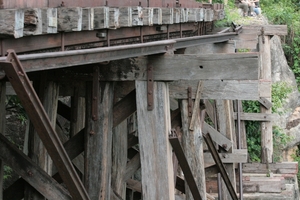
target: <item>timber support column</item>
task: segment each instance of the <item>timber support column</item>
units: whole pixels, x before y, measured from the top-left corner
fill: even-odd
[[[271,62],[270,41],[270,37],[268,36],[263,35],[263,28],[262,31],[262,35],[259,36],[259,41],[260,63],[260,78],[264,82],[272,82],[271,73]],[[261,125],[261,157],[262,163],[272,163],[273,153],[273,141],[272,126],[272,122],[262,122]],[[268,109],[261,105],[261,113],[270,114],[272,113],[272,108]],[[270,87],[266,88],[270,91],[263,91],[268,93],[269,94],[271,94],[271,84],[270,83]],[[270,102],[271,102],[271,96],[265,99]]]
[[[5,106],[6,94],[6,85],[5,81],[0,81],[0,134],[3,134],[3,136],[5,132],[6,116]],[[4,168],[4,164],[2,160],[0,160],[0,200],[3,200],[3,186]]]
[[[172,149],[169,140],[169,136],[171,129],[169,101],[169,92],[167,83],[159,82],[153,82],[153,110],[147,110],[147,81],[136,81],[136,98],[137,106],[138,126],[142,175],[142,194],[144,200],[151,200],[155,199],[166,200],[174,200],[175,196],[174,187],[172,157]]]
[[[85,150],[84,157],[85,161],[84,184],[91,200],[110,200],[111,176],[111,162],[112,137],[113,115],[113,82],[101,82],[101,85],[98,80],[94,80],[92,84],[87,84],[86,107],[87,105],[86,112],[85,145]],[[100,76],[94,71],[96,79]]]

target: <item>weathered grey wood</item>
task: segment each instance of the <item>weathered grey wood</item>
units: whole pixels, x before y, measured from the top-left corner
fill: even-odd
[[[153,24],[158,24],[158,25],[162,24],[162,9],[160,8],[153,8]]]
[[[209,22],[213,21],[214,15],[214,11],[212,9],[206,8],[204,11],[204,20],[205,22]]]
[[[197,114],[198,116],[199,114],[199,110],[200,104],[201,94],[203,87],[202,81],[199,81],[198,87],[196,92],[196,96],[193,109],[192,116],[189,127],[189,130],[193,131],[194,130],[194,126]]]
[[[198,15],[197,21],[202,22],[200,21],[204,21],[204,15],[205,9],[204,8],[200,8]]]
[[[233,53],[231,54],[218,54],[196,55],[172,55],[152,56],[148,58],[144,57],[140,57],[132,60],[130,64],[120,66],[116,66],[115,62],[110,63],[106,69],[101,72],[104,80],[117,81],[124,80],[146,80],[146,73],[148,61],[154,68],[153,73],[155,81],[165,80],[163,81],[186,80],[216,79],[221,80],[258,80],[258,53]],[[117,71],[122,71],[122,75]]]
[[[181,9],[179,8],[173,8],[173,23],[180,23]]]
[[[61,7],[57,10],[58,12],[58,16],[57,20],[58,26],[58,31],[67,31],[65,32],[74,31],[81,31],[82,29],[82,8],[78,7],[70,8],[65,7]]]
[[[173,17],[174,19],[173,12],[173,8],[161,8],[162,10],[162,24],[173,24]]]
[[[57,33],[57,27],[58,29],[57,20],[57,8],[41,8],[42,20],[42,33]]]
[[[199,191],[202,199],[206,199],[206,194],[205,173],[204,168],[203,147],[203,142],[200,119],[199,114],[199,109],[198,109],[195,122],[194,131],[189,131],[190,119],[188,116],[188,100],[182,100],[180,105],[181,109],[182,131],[182,144],[185,155],[196,182]],[[185,183],[185,188],[186,199],[193,199],[193,197],[187,183]]]
[[[6,82],[4,81],[0,81],[0,134],[5,134],[6,116],[5,104],[6,98]],[[3,200],[3,186],[4,168],[4,164],[2,160],[0,158],[0,200]]]
[[[221,159],[223,163],[231,164],[234,163],[247,163],[247,158],[248,156],[247,149],[243,149],[239,150],[240,149],[234,149],[232,153],[219,153]],[[206,164],[210,164],[214,163],[213,157],[212,157],[210,153],[204,153],[204,160]]]
[[[109,8],[107,7],[95,7],[94,10],[94,29],[101,29],[108,28],[109,26]]]
[[[113,133],[112,139],[113,143],[112,150],[112,161],[111,182],[111,186],[112,190],[118,194],[123,199],[127,198],[126,197],[126,183],[124,179],[125,173],[126,175],[127,154],[127,122],[126,120],[114,128]]]
[[[240,138],[241,140],[240,145],[241,145],[239,149],[247,149],[247,138],[246,134],[245,121],[241,120],[240,123]],[[240,115],[243,113],[243,108],[242,104],[240,100],[236,101],[234,101],[234,111],[238,111],[238,105],[240,108],[239,107]],[[238,137],[238,130],[239,132],[238,128],[236,129],[237,139]],[[239,147],[238,143],[238,139],[237,140],[237,148]],[[237,123],[236,126],[237,127]]]
[[[272,107],[272,103],[267,99],[263,97],[260,97],[258,101],[259,101],[261,105],[265,107],[266,109],[270,109]]]
[[[82,30],[93,30],[94,28],[94,8],[82,8]]]
[[[140,158],[140,154],[138,153],[127,163],[126,170],[126,171],[124,175],[124,181],[126,181],[130,179],[134,174],[141,166]]]
[[[131,7],[120,7],[119,10],[119,26],[122,27],[131,27],[133,24],[133,8]]]
[[[251,25],[247,26],[243,26],[243,31],[249,33],[247,34],[253,33],[259,35],[261,35],[261,31],[263,27],[264,36],[271,35],[287,35],[287,25]]]
[[[0,13],[0,35],[14,36],[12,37],[17,38],[23,37],[24,21],[24,10],[22,9],[7,9],[3,10],[3,8]]]
[[[246,121],[263,121],[267,122],[268,121],[272,121],[272,114],[260,113],[245,113],[241,112],[240,115],[240,119]],[[237,120],[237,113],[234,113],[234,119]]]
[[[284,162],[280,163],[269,163],[269,169],[268,169],[266,164],[260,163],[247,163],[243,164],[243,173],[248,173],[267,174],[271,172],[272,172],[276,174],[297,174],[298,168],[298,163],[296,162]]]
[[[23,35],[25,36],[30,35],[37,35],[42,34],[42,14],[41,9],[37,8],[29,8],[24,10],[24,31]]]
[[[171,126],[170,124],[169,99],[168,87],[167,83],[158,82],[154,83],[153,96],[154,94],[154,103],[153,101],[154,108],[151,112],[147,110],[147,97],[146,93],[147,89],[147,82],[143,81],[136,81],[137,107],[137,111],[138,121],[140,150],[142,171],[143,199],[148,200],[159,199],[174,200],[174,188],[172,158],[172,153],[171,146],[169,143],[168,137]]]
[[[284,177],[252,177],[254,176],[247,177],[247,175],[244,175],[243,178],[243,189],[245,193],[280,193],[284,190],[286,189],[285,186],[285,182]]]
[[[70,200],[72,199],[70,195],[67,190],[53,179],[43,170],[36,165],[14,145],[7,140],[1,133],[0,136],[0,158],[8,165],[19,175],[44,196],[48,199],[63,199]]]
[[[131,179],[127,180],[127,188],[129,188],[135,191],[142,193],[142,186],[141,182],[140,182],[136,180]]]
[[[198,14],[200,13],[197,12],[198,10],[194,8],[189,8],[188,18],[188,22],[197,22],[198,20]]]
[[[132,25],[135,26],[141,26],[143,25],[144,15],[143,8],[141,6],[137,6],[135,7],[131,7],[132,11]],[[146,15],[145,17],[147,18]]]
[[[70,133],[69,131],[70,137],[72,137],[78,133],[78,132],[84,128],[85,124],[85,98],[80,97],[79,95],[79,91],[77,87],[75,87],[73,96],[71,98],[71,119],[69,120],[70,122]]]
[[[109,9],[109,28],[114,29],[116,29],[120,27],[119,22],[119,9],[117,8],[112,8],[114,7],[110,8]]]
[[[267,99],[271,97],[271,92],[270,87],[271,89],[272,81],[269,79],[270,80],[260,79],[261,81],[259,83],[259,96],[264,98],[268,98]]]
[[[111,159],[113,115],[113,87],[112,83],[104,82],[102,85],[101,89],[99,88],[97,99],[99,99],[97,110],[98,114],[98,120],[93,122],[91,111],[92,110],[91,105],[92,104],[91,85],[87,84],[86,112],[86,116],[85,141],[85,164],[84,183],[87,191],[91,200],[110,200],[111,176]]]
[[[183,23],[187,22],[188,19],[187,14],[188,13],[186,9],[187,8],[180,8],[180,23]]]
[[[206,112],[209,117],[214,124],[215,124],[216,118],[215,106],[215,102],[213,101],[214,102],[210,102],[210,100],[206,100],[208,99],[204,100],[204,101]]]
[[[264,36],[259,36],[259,40],[260,60],[260,78],[269,81],[270,83],[272,79],[271,76],[271,61],[270,42],[270,38],[271,37],[267,36],[262,35]],[[261,159],[262,163],[272,163],[273,153],[273,137],[272,126],[272,122],[262,122],[261,125],[261,145],[262,149],[261,154]],[[261,113],[269,114],[273,113],[272,112],[271,108],[267,110],[264,106],[260,106]],[[265,92],[267,93],[271,93],[271,86],[266,88]],[[271,96],[270,96],[265,99],[269,101],[270,103],[271,101]]]
[[[204,130],[202,130],[204,134],[210,133],[210,135],[213,141],[217,143],[217,144],[221,146],[226,150],[228,151],[231,147],[232,145],[232,141],[229,140],[225,135],[226,134],[222,134],[205,122],[204,121],[203,129]],[[226,130],[222,130],[225,131],[222,133],[226,133]]]
[[[148,26],[152,26],[153,24],[153,8],[145,7],[142,9],[143,15],[143,25]]]
[[[236,49],[256,49],[257,47],[257,42],[258,44],[257,40],[237,40],[235,44]]]

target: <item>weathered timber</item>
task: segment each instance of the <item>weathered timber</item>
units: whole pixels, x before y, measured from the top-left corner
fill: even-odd
[[[132,9],[131,13],[132,11],[132,18],[131,16],[132,22],[130,23],[134,26],[142,26],[143,24],[143,20],[144,16],[143,9],[141,6],[137,6],[130,8]]]
[[[152,26],[153,24],[153,8],[145,7],[145,9],[144,7],[142,11],[143,13],[143,25],[148,26]]]
[[[247,177],[246,173],[243,177],[243,191],[246,193],[280,193],[284,190],[286,189],[285,186],[285,182],[284,177],[252,177],[254,176]]]
[[[42,33],[46,33],[44,34],[51,33],[57,33],[57,8],[43,8],[41,9],[42,19]]]
[[[202,199],[206,199],[205,182],[204,162],[203,153],[203,143],[202,132],[201,128],[200,121],[199,109],[195,111],[196,112],[194,126],[192,131],[189,130],[190,124],[190,119],[188,116],[188,100],[182,100],[180,105],[181,109],[182,131],[182,144],[187,161],[192,173],[194,178],[196,182],[196,185],[198,189]],[[191,199],[193,194],[188,186],[188,184],[186,181],[186,193],[187,199]],[[199,102],[197,106],[199,108]]]
[[[129,188],[135,191],[142,193],[142,186],[141,182],[140,182],[136,180],[131,179],[127,180],[127,188]]]
[[[133,24],[133,18],[132,18],[133,16],[132,11],[133,13],[133,8],[129,7],[120,7],[119,10],[119,22],[118,22],[120,27],[131,27]]]
[[[112,161],[111,182],[111,187],[113,191],[119,195],[123,199],[125,199],[126,191],[126,183],[123,177],[124,177],[126,173],[127,153],[127,131],[127,121],[124,121],[114,128],[112,138],[113,145],[112,146]]]
[[[210,135],[214,142],[215,142],[227,151],[231,148],[232,144],[232,141],[227,138],[224,134],[222,134],[205,122],[204,123],[202,132],[205,134],[210,133]],[[226,132],[226,130],[222,130],[225,131],[222,133]]]
[[[0,15],[0,35],[13,36],[15,37],[13,38],[18,38],[23,37],[24,21],[24,10],[20,9],[10,9],[6,10],[1,10]]]
[[[247,163],[247,160],[248,154],[246,149],[240,149],[242,150],[236,149],[234,149],[232,153],[219,153],[221,159],[223,163]],[[204,157],[205,163],[214,163],[214,161],[210,153],[204,153]]]
[[[241,120],[241,115],[243,112],[243,108],[242,104],[240,100],[236,100],[238,101],[234,101],[234,111],[238,112],[239,110],[240,119],[240,130],[238,130],[238,124],[236,124],[236,130],[237,138],[240,131],[240,141],[237,140],[237,148],[242,149],[247,149],[247,139],[245,125],[245,121]],[[240,147],[239,145],[240,143]],[[238,108],[239,106],[239,109]]]
[[[207,114],[213,123],[215,124],[216,120],[215,104],[214,100],[213,102],[210,102],[210,101],[206,99],[204,102],[206,111]]]
[[[35,8],[24,9],[24,25],[23,34],[24,36],[31,35],[37,35],[42,34],[42,14],[41,9]]]
[[[208,178],[212,176],[215,176],[218,172],[219,174],[219,170],[217,166],[215,165],[211,165],[213,166],[206,167],[205,170],[205,177]]]
[[[109,8],[109,28],[114,29],[116,29],[120,27],[119,22],[119,9],[117,8]]]
[[[70,123],[70,136],[72,137],[78,133],[78,132],[84,128],[85,124],[85,107],[86,109],[85,102],[85,98],[80,97],[78,87],[74,87],[74,93],[72,97],[71,95],[71,105],[70,114],[71,114],[69,119]]]
[[[269,36],[261,35],[259,37],[260,63],[259,61],[261,71],[260,72],[260,78],[269,81],[270,83],[272,79],[271,74],[271,61],[270,42],[270,38]],[[272,122],[262,122],[261,127],[261,148],[262,146],[261,154],[261,159],[262,163],[271,163],[273,162],[272,157],[273,159],[273,139]],[[260,106],[261,113],[269,114],[273,113],[272,112],[271,108],[267,109],[263,106]],[[271,89],[271,84],[269,88],[268,86],[265,91],[266,93],[270,93]],[[269,101],[270,103],[271,101],[271,95],[265,99]]]
[[[196,15],[198,15],[197,10],[193,8],[194,9],[190,8],[189,10],[188,17],[188,22],[197,22],[197,20],[198,16]]]
[[[255,33],[253,34],[261,35],[263,29],[263,33],[265,36],[272,35],[287,35],[287,25],[251,25],[247,26],[243,26],[243,32],[246,32],[248,34]]]
[[[94,30],[94,8],[82,8],[82,30]]]
[[[259,100],[259,86],[260,81],[250,80],[243,80],[239,81],[233,80],[203,80],[203,89],[201,95],[201,99],[230,99],[235,100],[233,99],[246,100]],[[187,93],[186,91],[187,87],[192,87],[192,98],[196,97],[195,93],[196,93],[198,81],[196,80],[186,81],[188,80],[181,80],[177,81],[169,82],[170,94],[170,98],[181,99],[187,99]]]
[[[88,193],[91,200],[95,199],[104,200],[110,198],[111,176],[111,159],[112,137],[113,115],[112,108],[113,110],[113,87],[112,83],[104,82],[97,92],[96,90],[95,97],[99,100],[97,107],[94,108],[98,115],[98,119],[93,118],[92,113],[92,104],[94,97],[92,97],[92,86],[89,84],[87,84],[86,111],[86,121],[87,119],[85,130],[85,165],[84,182]]]
[[[173,24],[173,17],[174,19],[173,14],[173,8],[162,8],[162,24]]]
[[[123,177],[124,181],[125,181],[129,180],[134,174],[141,166],[140,158],[140,154],[138,152],[127,164],[125,173],[124,174],[124,179]]]
[[[162,9],[160,8],[153,8],[153,17],[152,21],[153,19],[153,24],[157,24],[158,25],[162,24]]]
[[[147,82],[141,81],[136,81],[137,106],[137,110],[139,134],[139,138],[142,170],[143,199],[147,200],[158,199],[174,200],[174,188],[172,160],[172,151],[168,139],[169,132],[171,127],[170,122],[169,101],[168,84],[160,82],[154,83],[154,89],[153,93],[154,97],[154,109],[151,111],[147,111],[147,97],[146,93],[147,89]]]
[[[58,26],[58,31],[67,31],[65,32],[74,31],[81,31],[82,29],[82,8],[78,7],[72,8],[71,8],[62,7],[58,8],[58,16],[57,20]]]
[[[262,163],[247,163],[243,164],[243,173],[251,173],[266,174],[270,173],[270,171],[274,173],[275,174],[297,174],[298,172],[298,163],[296,162],[284,162],[280,163],[269,163],[269,165],[267,169],[267,165]]]
[[[180,23],[180,19],[181,13],[180,15],[181,9],[179,8],[173,8],[173,23]]]
[[[272,121],[272,114],[262,113],[240,113],[240,119],[246,121]],[[234,113],[234,117],[236,121],[237,118],[237,113]]]
[[[261,105],[265,107],[266,109],[270,109],[272,107],[272,103],[267,99],[263,97],[260,97],[258,101],[259,101]]]
[[[204,20],[205,22],[209,22],[213,21],[214,17],[214,11],[210,9],[205,9],[204,12]]]
[[[6,123],[6,112],[5,108],[6,94],[6,82],[4,81],[0,81],[0,134],[2,134],[4,135],[6,128],[5,129]],[[4,164],[2,160],[0,158],[0,200],[3,200],[3,190],[4,172]]]
[[[260,79],[261,81],[259,83],[259,97],[266,98],[266,99],[271,98],[271,92],[270,87],[271,89],[272,81],[269,79],[270,80]],[[268,101],[270,101],[269,99]]]
[[[203,89],[202,81],[199,81],[198,87],[197,89],[196,96],[195,100],[192,114],[192,118],[190,120],[189,130],[193,131],[194,129],[195,122],[196,120],[196,116],[199,115],[200,102],[202,89]]]
[[[46,173],[35,164],[24,154],[16,147],[8,141],[5,137],[0,134],[0,144],[1,142],[0,149],[1,149],[0,154],[1,159],[8,165],[24,179],[44,196],[48,199],[66,199],[70,200],[72,199],[70,195],[64,187],[59,184]]]
[[[133,62],[129,65],[115,66],[113,62],[106,66],[101,73],[102,74],[101,79],[112,81],[139,80],[146,80],[147,63],[149,62],[153,66],[155,66],[153,70],[154,79],[157,81],[192,80],[210,79],[235,80],[258,80],[258,53],[240,53],[238,54],[234,53],[232,54],[220,54],[198,55],[173,55],[151,56],[150,58],[142,57],[132,60]],[[237,73],[232,73],[233,70]],[[120,70],[122,74],[119,73]]]

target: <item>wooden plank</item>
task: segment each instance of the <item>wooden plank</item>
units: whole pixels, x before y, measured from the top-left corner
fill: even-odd
[[[202,199],[206,199],[206,192],[204,164],[205,160],[203,158],[203,141],[201,127],[200,117],[199,113],[199,109],[197,110],[196,115],[194,130],[192,131],[189,130],[190,120],[188,113],[188,100],[182,100],[180,106],[181,110],[182,130],[182,145],[184,152],[186,158],[195,180],[199,192]],[[187,182],[185,182],[185,193],[188,200],[193,197],[192,193],[189,187]]]
[[[271,35],[287,35],[287,25],[250,25],[248,26],[243,26],[243,32],[247,32],[248,34],[253,33],[259,35],[261,34],[261,31],[263,27],[265,37],[266,36]]]
[[[46,33],[44,34],[51,33],[57,33],[57,8],[43,8],[41,9],[42,21],[42,33]]]
[[[179,8],[173,8],[173,23],[180,23],[180,19],[181,13],[180,15],[181,9]]]
[[[145,7],[144,6],[142,13],[143,11],[143,25],[146,26],[152,26],[153,24],[153,8]]]
[[[234,99],[243,100],[259,100],[259,81],[253,80],[236,81],[234,80],[203,80],[203,89],[201,95],[201,99],[227,99],[236,100]],[[186,91],[188,87],[192,87],[192,98],[196,98],[195,92],[197,88],[198,81],[194,80],[190,81],[184,80],[180,80],[178,81],[174,81],[170,83],[170,97],[177,99],[187,99],[187,93]]]
[[[196,96],[193,109],[191,121],[189,126],[189,130],[193,131],[194,130],[194,126],[196,118],[196,115],[200,114],[198,113],[200,104],[201,94],[203,87],[202,81],[199,81],[198,87],[196,92]]]
[[[140,6],[134,6],[136,7],[131,7],[132,11],[132,18],[131,16],[132,21],[132,25],[135,26],[142,26],[143,24],[144,17],[143,8]],[[147,18],[146,15],[145,17]]]
[[[127,188],[129,188],[135,191],[142,193],[142,186],[141,182],[140,182],[136,180],[131,179],[127,180]]]
[[[272,97],[271,96],[271,89],[272,81],[270,80],[259,79],[262,80],[259,83],[259,97],[268,98]]]
[[[119,10],[119,26],[122,27],[131,27],[133,24],[133,8],[131,7],[120,7]]]
[[[58,13],[57,24],[58,22],[58,31],[67,31],[65,32],[74,31],[81,31],[82,29],[82,8],[78,7],[71,8],[63,7],[59,7],[57,11]]]
[[[204,20],[205,22],[209,22],[213,21],[214,15],[214,11],[211,9],[205,9],[204,12]]]
[[[14,38],[18,38],[23,37],[24,21],[24,10],[20,9],[1,9],[0,12],[0,35],[13,36]]]
[[[0,81],[0,135],[2,134],[4,135],[6,128],[6,111],[5,109],[6,105],[5,100],[6,102],[6,82],[4,81]],[[0,200],[3,200],[3,194],[4,172],[4,163],[0,158]]]
[[[128,65],[116,66],[114,62],[109,64],[105,71],[100,71],[103,75],[103,79],[112,81],[139,80],[146,80],[147,63],[149,62],[153,66],[155,66],[153,71],[154,79],[157,81],[191,80],[211,79],[226,80],[258,80],[258,53],[233,53],[231,54],[218,54],[196,55],[174,55],[152,56],[148,58],[142,57],[136,59]],[[120,73],[115,71],[121,71],[123,72],[120,77]],[[235,70],[235,74],[231,72]]]
[[[107,7],[95,7],[94,10],[94,29],[101,29],[108,28],[109,26],[109,8]]]
[[[273,116],[272,114],[260,113],[245,113],[241,112],[240,115],[240,119],[246,121],[272,121],[272,116]],[[237,120],[237,114],[235,111],[234,115],[234,119]]]
[[[128,181],[141,166],[140,158],[140,154],[138,152],[127,164],[125,173],[124,174],[124,181]]]
[[[255,40],[237,40],[235,44],[235,48],[238,49],[256,49],[257,47],[257,45],[258,41],[254,39]]]
[[[119,22],[119,9],[117,8],[110,7],[109,10],[109,28],[114,29],[116,29],[120,27]]]
[[[173,24],[173,8],[161,8],[162,10],[162,24]]]
[[[72,199],[70,195],[65,188],[58,183],[53,179],[45,172],[41,169],[35,164],[15,146],[8,141],[5,137],[0,134],[0,156],[3,161],[8,165],[25,180],[37,190],[44,196],[48,199],[66,199],[70,200]]]
[[[161,25],[162,23],[162,9],[160,8],[153,8],[153,24],[156,24]]]
[[[267,99],[263,97],[260,97],[258,101],[259,101],[261,105],[265,107],[266,109],[270,109],[272,107],[272,103]]]
[[[215,142],[226,150],[228,151],[231,147],[232,146],[232,142],[225,136],[216,130],[208,124],[205,122],[204,121],[203,129],[204,130],[202,130],[204,134],[210,133],[210,135],[214,142]]]
[[[94,8],[82,8],[82,30],[94,30]]]
[[[158,82],[154,83],[154,107],[153,111],[147,111],[147,97],[146,93],[147,89],[147,82],[143,81],[136,81],[137,105],[137,111],[138,121],[140,150],[142,171],[143,199],[147,200],[158,199],[167,199],[174,200],[174,187],[172,157],[172,150],[168,138],[169,132],[171,127],[170,122],[169,101],[168,86],[166,83]]]
[[[85,131],[85,167],[84,180],[85,186],[90,198],[93,199],[105,200],[110,198],[111,178],[111,158],[112,144],[113,108],[113,87],[112,83],[105,82],[102,87],[100,87],[97,93],[97,99],[101,99],[98,104],[96,112],[98,112],[98,120],[94,121],[92,118],[92,99],[91,90],[92,86],[87,83],[87,90],[86,105],[87,103],[86,117],[87,121]]]
[[[246,149],[234,149],[232,153],[219,153],[221,159],[223,163],[247,163],[247,160],[248,154]],[[214,161],[210,153],[204,153],[204,157],[205,163],[214,163]]]
[[[243,164],[243,173],[249,173],[266,174],[270,173],[270,171],[274,173],[275,174],[297,174],[298,172],[298,162],[284,162],[280,163],[269,163],[269,170],[267,169],[267,165],[262,163],[247,163]]]

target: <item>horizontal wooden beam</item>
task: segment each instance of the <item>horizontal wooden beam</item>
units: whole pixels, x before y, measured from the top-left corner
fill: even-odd
[[[251,25],[247,26],[243,26],[242,31],[248,34],[266,35],[287,35],[288,31],[287,29],[287,25]]]
[[[234,149],[232,153],[219,153],[220,158],[223,163],[247,163],[248,153],[247,154],[247,149]],[[213,158],[210,153],[206,152],[205,154],[204,152],[204,160],[205,164],[211,163],[215,163],[214,162]]]
[[[246,121],[272,121],[272,116],[273,116],[272,114],[262,113],[240,113],[240,119]],[[237,120],[237,114],[235,111],[234,115],[234,119]]]
[[[298,162],[284,162],[280,163],[269,163],[269,169],[268,171],[267,164],[259,163],[247,163],[243,164],[243,173],[249,173],[266,174],[272,172],[278,174],[297,174],[298,172]]]
[[[63,199],[70,200],[72,199],[68,191],[62,186],[58,183],[52,178],[44,171],[32,161],[15,146],[10,142],[0,133],[0,158],[9,166],[19,175],[39,192],[48,199]]]

